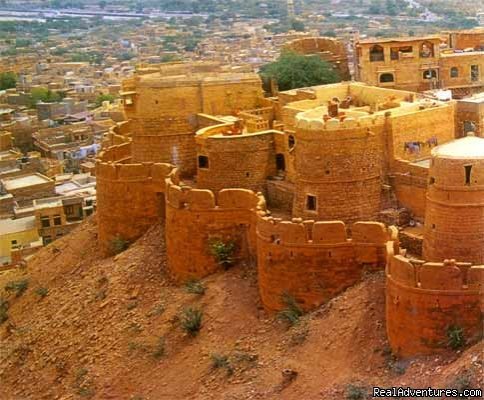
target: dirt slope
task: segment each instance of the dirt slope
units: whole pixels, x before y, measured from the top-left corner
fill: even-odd
[[[346,399],[349,383],[358,387],[406,385],[414,387],[443,387],[468,384],[475,387],[483,386],[484,375],[483,342],[461,354],[455,353],[413,360],[393,360],[385,338],[384,303],[384,280],[382,274],[374,274],[318,310],[304,317],[297,326],[290,328],[262,310],[258,295],[255,269],[250,266],[240,265],[227,272],[214,275],[202,281],[207,290],[204,295],[188,293],[185,288],[174,287],[164,272],[165,256],[162,226],[156,226],[126,251],[113,258],[102,259],[98,252],[95,219],[86,222],[79,229],[42,250],[32,259],[27,270],[0,274],[1,295],[9,301],[8,320],[0,326],[0,400],[55,399],[178,400],[193,399],[202,400],[282,399],[287,400]],[[192,337],[182,330],[179,316],[187,306],[203,310],[202,328],[198,336]],[[28,289],[18,297],[2,290],[7,282],[29,279]],[[218,354],[220,368],[213,368],[213,354]],[[42,298],[40,288],[48,288],[48,294]]]

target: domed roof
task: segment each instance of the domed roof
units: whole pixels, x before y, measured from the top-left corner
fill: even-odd
[[[432,150],[432,156],[439,158],[464,159],[484,159],[484,138],[477,137],[473,134],[468,134],[468,137],[461,138],[439,146]]]

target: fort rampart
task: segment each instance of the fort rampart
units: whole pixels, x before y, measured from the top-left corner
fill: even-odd
[[[248,261],[255,258],[256,254],[255,216],[257,211],[265,211],[265,200],[263,196],[246,189],[225,189],[215,193],[205,189],[195,189],[177,182],[172,174],[167,178],[166,193],[166,241],[168,268],[175,280],[181,283],[193,278],[202,278],[222,268],[212,252],[211,245],[216,241],[235,244],[233,259],[238,262]]]
[[[386,271],[387,277],[386,306],[387,332],[392,350],[399,356],[413,356],[419,354],[430,354],[451,348],[452,344],[449,336],[453,330],[462,330],[462,335],[466,343],[473,343],[482,337],[484,304],[483,299],[484,277],[484,266],[473,266],[469,263],[457,263],[451,259],[440,264],[408,259],[401,255],[390,255],[392,250],[389,245],[389,260]]]
[[[315,308],[361,280],[364,270],[384,269],[386,261],[386,243],[396,239],[397,233],[395,228],[387,229],[383,224],[376,222],[358,222],[351,226],[351,237],[347,232],[347,226],[341,221],[314,222],[297,219],[286,221],[266,216],[259,212],[257,224],[257,243],[259,288],[263,304],[268,310],[276,311],[285,308],[284,295],[290,295],[306,311]]]
[[[105,253],[110,254],[112,241],[117,238],[130,242],[137,239],[148,230],[157,219],[164,216],[164,198],[165,178],[173,168],[170,164],[144,163],[131,163],[131,143],[127,142],[119,145],[114,145],[100,153],[96,162],[97,196],[97,202],[98,208],[97,212],[99,240]]]

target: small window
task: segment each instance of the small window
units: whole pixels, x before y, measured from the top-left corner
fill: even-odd
[[[306,209],[310,211],[316,211],[317,205],[317,201],[316,196],[312,195],[307,195],[306,200]]]
[[[53,220],[54,218],[54,225],[58,226],[62,224],[62,221],[60,216],[58,215],[54,215]]]
[[[45,228],[50,227],[50,221],[49,217],[41,217],[41,224],[42,228]]]
[[[464,165],[465,171],[465,183],[466,185],[470,185],[471,183],[471,177],[472,169],[472,165],[466,165],[465,167]]]
[[[43,244],[46,245],[47,245],[52,242],[52,240],[51,236],[44,236],[43,239]]]
[[[87,208],[85,211],[85,215],[88,216],[92,215],[93,211],[93,209],[91,208]]]
[[[380,75],[380,83],[387,83],[394,82],[394,75],[391,73],[385,73]]]
[[[378,45],[374,45],[370,50],[370,61],[373,62],[384,61],[384,48]]]
[[[201,155],[201,156],[198,157],[198,164],[199,168],[206,169],[210,168],[209,167],[209,158],[206,156]]]
[[[71,215],[74,214],[74,206],[72,205],[68,205],[64,207],[64,210],[67,215]]]
[[[437,77],[437,71],[433,69],[428,69],[430,70],[425,70],[423,73],[423,79],[429,80],[432,79],[436,79]]]
[[[465,134],[473,132],[475,133],[476,131],[476,124],[472,121],[464,121],[463,125],[464,129],[464,134]]]
[[[12,240],[11,243],[12,247],[13,246],[17,245],[17,240]]]
[[[295,146],[295,137],[293,135],[289,135],[288,138],[288,146],[289,150],[292,150]]]
[[[283,154],[276,154],[276,165],[277,171],[285,171],[285,158]]]
[[[420,48],[420,56],[423,58],[429,58],[434,56],[434,45],[430,42],[423,42]]]
[[[450,77],[453,78],[457,78],[459,76],[459,72],[457,67],[452,67],[450,70]]]
[[[476,82],[479,81],[479,66],[477,65],[471,65],[471,80],[472,82]]]
[[[430,177],[429,184],[431,185],[435,183],[435,178],[434,177]]]

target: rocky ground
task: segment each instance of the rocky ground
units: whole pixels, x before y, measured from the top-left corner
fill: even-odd
[[[392,356],[386,341],[384,311],[384,281],[382,273],[368,275],[362,283],[350,289],[321,308],[305,316],[293,327],[264,312],[257,291],[256,272],[253,266],[239,265],[228,271],[214,275],[188,288],[174,286],[164,271],[166,261],[162,226],[156,226],[127,250],[112,258],[102,258],[98,249],[95,219],[91,219],[71,234],[48,246],[35,255],[25,270],[8,271],[0,274],[0,295],[8,304],[7,319],[0,327],[0,400],[61,399],[170,400],[209,399],[232,400],[255,399],[272,400],[361,399],[372,386],[453,387],[484,387],[484,348],[482,342],[465,351],[409,360],[397,360]],[[188,307],[202,312],[202,325],[198,334],[190,335],[183,328],[183,314]]]

